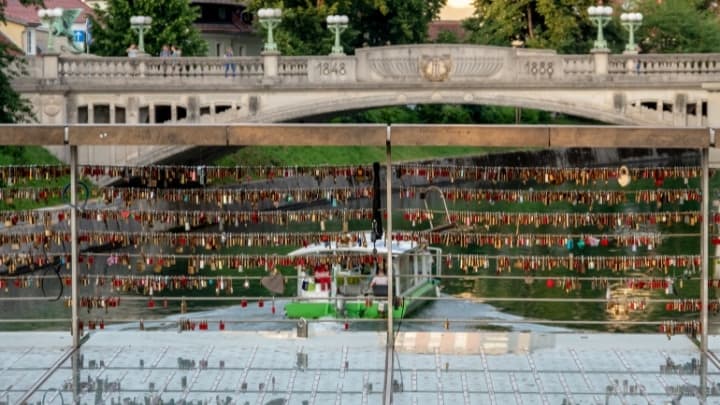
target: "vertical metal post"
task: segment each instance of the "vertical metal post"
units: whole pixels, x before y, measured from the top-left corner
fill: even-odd
[[[71,299],[72,323],[71,328],[73,348],[78,348],[80,344],[79,323],[79,289],[78,258],[78,218],[77,211],[78,159],[78,147],[75,145],[70,145],[70,205],[71,213],[70,217],[71,225],[71,277],[72,281],[71,288]]]
[[[72,346],[75,351],[71,358],[73,403],[79,403],[80,370],[81,366],[80,364],[81,358],[79,350],[80,342],[79,313],[79,278],[78,257],[79,253],[78,242],[78,217],[77,213],[78,201],[77,191],[78,185],[78,149],[77,145],[70,145],[70,202],[71,216],[70,214],[71,228],[71,299],[72,323],[71,327],[72,339]],[[65,130],[65,139],[68,140],[68,128],[66,125]]]
[[[709,259],[709,224],[710,220],[709,205],[709,148],[706,147],[701,150],[702,170],[702,182],[701,186],[702,196],[702,203],[701,214],[702,218],[701,237],[701,340],[701,372],[700,391],[703,402],[707,392],[708,344],[708,307],[709,291],[708,281]]]
[[[387,303],[387,328],[385,366],[385,379],[383,389],[383,405],[392,405],[393,383],[394,354],[393,295],[394,284],[393,280],[394,276],[393,271],[392,244],[392,169],[391,148],[391,126],[387,125],[386,148],[386,155],[387,159],[386,168],[386,206],[387,220],[386,239],[387,255],[386,272],[388,280]]]

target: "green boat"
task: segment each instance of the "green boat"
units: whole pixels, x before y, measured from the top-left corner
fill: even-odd
[[[347,235],[339,240],[313,244],[290,253],[291,256],[317,257],[317,263],[305,266],[298,266],[297,289],[298,293],[295,299],[285,305],[285,313],[288,318],[314,319],[323,317],[376,319],[386,317],[389,310],[393,310],[393,317],[404,318],[439,295],[438,278],[441,274],[441,249],[427,246],[427,244],[410,241],[395,241],[391,242],[394,299],[392,305],[388,305],[387,286],[371,286],[371,281],[378,268],[383,268],[387,259],[387,247],[385,238],[369,244],[371,233],[357,233]]]

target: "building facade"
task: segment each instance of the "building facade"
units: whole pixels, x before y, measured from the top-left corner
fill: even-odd
[[[22,5],[19,0],[6,0],[5,13],[5,24],[0,23],[0,32],[17,48],[27,55],[35,55],[43,52],[47,49],[48,27],[41,22],[37,13],[40,7]],[[72,40],[76,46],[84,48],[84,40],[86,32],[86,21],[92,10],[89,6],[80,0],[44,0],[44,6],[48,9],[54,8],[71,9],[81,9],[80,15],[74,20],[71,28],[77,40]],[[56,38],[56,50],[61,51],[68,46],[69,39],[61,38]]]
[[[208,42],[208,56],[223,56],[227,48],[231,48],[234,56],[254,56],[260,54],[263,44],[261,36],[257,35],[254,24],[254,15],[248,11],[245,3],[231,0],[205,0],[192,2],[200,8],[200,16],[195,23],[196,28],[201,32],[201,36]]]

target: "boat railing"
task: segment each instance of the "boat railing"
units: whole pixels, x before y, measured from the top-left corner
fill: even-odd
[[[339,293],[346,296],[358,296],[362,295],[367,291],[369,284],[366,276],[359,273],[339,273],[336,277],[336,283]]]

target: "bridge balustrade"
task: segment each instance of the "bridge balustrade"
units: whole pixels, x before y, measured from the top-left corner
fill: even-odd
[[[618,55],[610,58],[608,73],[612,75],[626,75],[631,74],[647,76],[661,76],[671,77],[675,79],[685,76],[689,76],[693,79],[699,77],[706,77],[712,75],[717,76],[720,72],[720,55],[716,54],[674,54],[670,55],[660,54],[650,54],[646,55]]]
[[[226,65],[231,64],[235,65],[235,77],[246,78],[261,77],[264,72],[262,59],[253,57],[245,58],[195,58],[191,57],[183,58],[124,58],[120,57],[96,58],[70,56],[59,58],[58,69],[58,75],[61,80],[90,79],[96,78],[119,79],[149,79],[156,80],[186,78],[193,80],[200,80],[219,77],[224,79],[226,75]],[[295,62],[290,70],[301,70]]]
[[[594,58],[589,55],[563,55],[563,72],[566,76],[571,77],[580,75],[582,76],[594,74],[595,70]]]
[[[421,44],[360,48],[348,56],[285,56],[276,54],[253,57],[188,57],[176,58],[142,57],[138,58],[48,54],[24,58],[26,75],[13,78],[13,87],[32,102],[39,122],[48,124],[75,123],[151,123],[178,122],[187,117],[187,122],[274,122],[295,120],[306,116],[382,106],[432,103],[501,105],[526,109],[539,109],[616,124],[689,126],[706,125],[713,110],[714,97],[720,102],[720,92],[714,82],[720,82],[720,54],[669,54],[611,55],[607,53],[560,55],[551,50],[462,45]],[[120,120],[102,111],[121,111]],[[296,92],[301,87],[309,91]]]
[[[259,57],[218,58],[214,57],[159,58],[155,57],[139,58],[71,56],[59,56],[57,60],[57,72],[48,71],[47,57],[26,57],[27,77],[18,80],[39,80],[55,75],[61,82],[78,79],[137,79],[174,80],[181,78],[191,81],[205,81],[209,79],[225,79],[226,64],[235,64],[237,78],[244,79],[261,79],[266,73],[263,59]],[[644,55],[610,55],[606,78],[634,76],[650,76],[657,80],[715,80],[720,74],[720,54],[648,54]],[[512,55],[501,63],[503,69],[494,69],[493,78],[503,80],[518,78],[544,81],[548,79],[563,80],[583,80],[587,76],[596,75],[596,62],[592,55],[559,55],[552,53],[543,54]],[[310,76],[310,66],[326,62],[328,58],[324,56],[280,56],[278,63],[278,75],[280,80],[299,81],[315,81]],[[474,66],[486,60],[472,56],[463,58],[454,58],[448,76],[438,81],[473,81],[472,70],[467,72],[469,63]],[[397,60],[371,58],[371,68],[385,67],[387,71],[396,71]],[[355,65],[357,57],[344,57],[347,68],[362,69],[360,64]],[[403,80],[420,81],[424,78],[420,74],[408,76],[405,68],[401,71]],[[359,71],[357,76],[348,71],[349,77],[359,77],[355,81],[369,76]],[[420,68],[420,63],[409,59],[405,62]],[[543,70],[550,66],[549,75]]]

